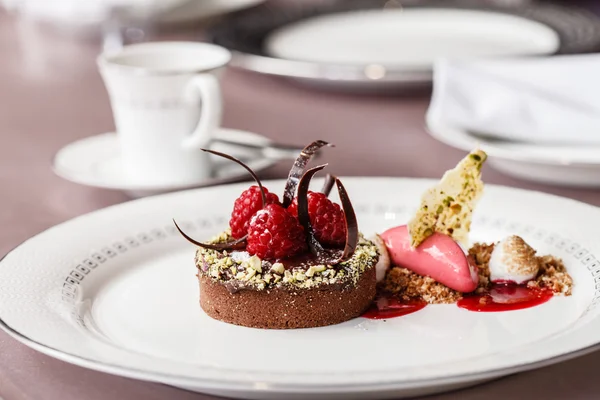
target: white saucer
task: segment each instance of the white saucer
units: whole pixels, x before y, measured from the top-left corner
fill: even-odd
[[[540,145],[490,140],[473,134],[464,129],[449,126],[427,117],[427,131],[436,139],[450,146],[463,150],[469,151],[478,146],[490,156],[489,164],[499,171],[511,176],[530,181],[569,187],[600,187],[600,146],[590,146]]]
[[[116,133],[106,133],[79,140],[69,144],[58,151],[53,160],[53,170],[58,176],[73,182],[89,186],[125,191],[129,195],[133,197],[140,197],[190,188],[216,185],[243,179],[248,176],[248,172],[237,164],[215,157],[215,172],[212,178],[186,184],[160,185],[160,186],[132,181],[122,173],[122,166]],[[241,158],[257,173],[275,164],[280,158],[264,158],[258,150],[245,149],[216,142],[211,148]],[[257,145],[266,145],[273,143],[267,138],[257,134],[238,130],[226,129],[221,129],[217,135],[220,139]]]

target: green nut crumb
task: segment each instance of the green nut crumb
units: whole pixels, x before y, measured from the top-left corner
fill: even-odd
[[[248,262],[249,267],[257,272],[261,273],[262,271],[262,260],[258,257],[255,255],[253,255],[253,256],[249,258],[247,262]]]
[[[309,267],[305,274],[305,275],[309,277],[313,277],[316,273],[322,272],[326,270],[326,266],[322,265],[316,265],[318,266],[313,266]]]
[[[281,263],[274,263],[271,268],[271,271],[275,272],[279,274],[284,274],[285,268],[283,264]]]
[[[211,279],[221,282],[236,280],[242,282],[243,289],[260,290],[268,290],[279,287],[292,289],[311,288],[321,285],[336,284],[356,284],[365,270],[373,267],[377,262],[379,255],[377,248],[373,243],[360,235],[357,248],[351,258],[334,266],[328,265],[312,265],[305,269],[298,267],[286,270],[284,263],[278,262],[271,265],[268,261],[263,261],[255,255],[241,261],[241,258],[233,259],[231,252],[198,248],[196,255],[196,263],[200,274],[211,277]],[[231,240],[231,234],[227,231],[215,237],[215,242],[223,242]]]
[[[250,268],[246,274],[245,276],[245,280],[249,280],[258,272],[255,270]]]

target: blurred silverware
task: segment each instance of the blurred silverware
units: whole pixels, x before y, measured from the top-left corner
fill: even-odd
[[[241,157],[255,157],[259,156],[266,159],[277,160],[295,159],[300,152],[302,151],[303,147],[285,144],[281,144],[272,142],[267,142],[263,145],[259,144],[240,142],[224,139],[214,138],[211,143],[211,147],[218,147],[220,152],[224,148],[230,149],[230,151]]]

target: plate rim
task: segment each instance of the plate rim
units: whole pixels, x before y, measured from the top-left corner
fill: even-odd
[[[226,380],[213,378],[187,377],[179,375],[139,369],[132,367],[126,367],[73,354],[36,341],[10,326],[0,314],[0,329],[21,343],[41,353],[77,366],[120,376],[175,385],[201,385],[206,388],[239,391],[252,391],[256,393],[312,393],[319,392],[349,393],[365,391],[374,392],[389,390],[435,386],[447,384],[483,380],[535,369],[569,360],[595,351],[600,350],[600,337],[597,343],[572,351],[535,361],[521,363],[513,366],[488,369],[481,372],[419,379],[419,378],[398,382],[391,378],[374,383],[313,383],[304,386],[285,383],[269,383],[268,387],[257,387],[255,382]],[[126,201],[79,215],[44,229],[29,237],[0,257],[0,268],[5,258],[28,242],[49,231],[97,213],[120,207],[125,204],[152,200],[150,198]],[[598,207],[582,201],[537,190],[531,190],[495,184],[486,184],[486,186],[546,196],[598,211]],[[405,181],[428,184],[435,183],[438,179],[424,178],[373,176],[342,176],[341,179],[352,179],[356,180],[377,178],[383,180]],[[166,193],[151,197],[156,198],[174,197],[185,193],[190,193],[210,189],[208,188],[199,188],[172,193]],[[270,179],[263,182],[267,184],[272,183],[281,184],[286,179]],[[222,186],[242,185],[245,183],[230,183]]]
[[[166,373],[150,372],[130,367],[125,367],[95,360],[71,354],[33,340],[12,328],[0,316],[0,329],[22,344],[40,353],[79,367],[129,378],[173,385],[200,385],[214,389],[237,391],[252,391],[256,393],[279,393],[283,392],[292,393],[331,392],[337,393],[370,392],[408,388],[414,388],[483,380],[524,372],[553,365],[583,356],[600,350],[600,343],[567,353],[544,359],[514,366],[488,370],[483,372],[434,378],[416,379],[404,382],[392,381],[364,384],[314,384],[307,386],[275,383],[270,383],[268,388],[257,388],[256,384],[252,382],[218,380],[214,379],[183,377]]]

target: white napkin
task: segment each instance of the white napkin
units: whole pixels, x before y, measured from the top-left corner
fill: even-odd
[[[534,143],[583,145],[588,144],[600,144],[600,54],[557,56],[547,58],[529,58],[477,61],[461,61],[441,60],[434,65],[434,88],[427,118],[435,123],[467,130],[489,138]]]

